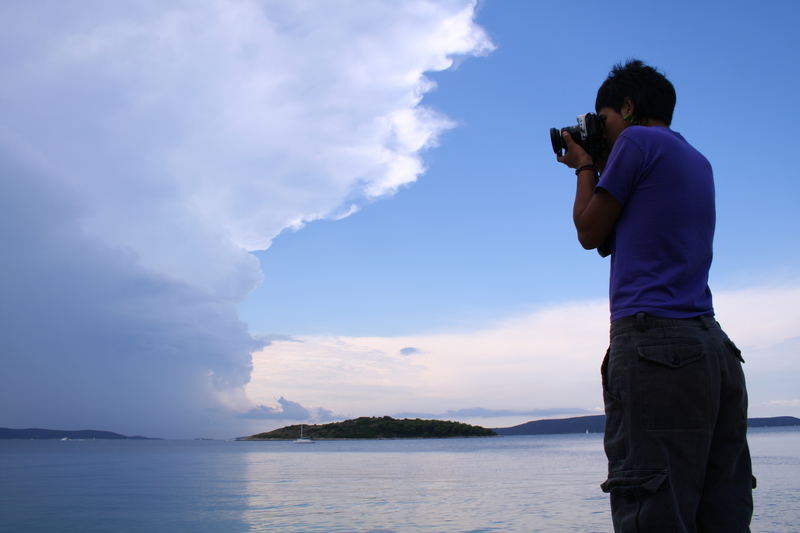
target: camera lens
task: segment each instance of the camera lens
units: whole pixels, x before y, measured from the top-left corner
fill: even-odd
[[[550,136],[552,148],[555,154],[562,155],[562,149],[566,149],[561,133],[558,129],[554,128],[550,128]]]

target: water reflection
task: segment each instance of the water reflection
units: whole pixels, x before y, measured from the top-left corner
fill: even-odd
[[[236,533],[254,531],[309,532],[466,532],[513,531],[606,532],[612,529],[607,499],[598,486],[606,474],[600,435],[575,435],[569,436],[393,441],[356,441],[320,442],[310,446],[279,442],[61,441],[0,441],[0,531],[85,533],[98,532],[146,533],[176,532]],[[800,431],[752,431],[750,439],[755,475],[760,479],[755,498],[754,532],[793,531],[800,522],[800,509],[796,504],[800,494]]]
[[[249,443],[247,467],[249,501],[245,518],[254,530],[311,531],[606,531],[610,522],[607,501],[597,487],[604,477],[604,464],[598,435],[582,439],[512,438],[483,440],[475,439],[452,439],[437,441],[375,441],[319,442],[313,447],[294,447],[289,443]]]
[[[184,531],[229,532],[234,533],[250,531],[250,526],[242,517],[246,506],[244,457],[224,442],[140,441],[88,440],[84,441],[0,441],[0,501],[2,505],[0,531],[42,533],[142,532],[153,533]]]

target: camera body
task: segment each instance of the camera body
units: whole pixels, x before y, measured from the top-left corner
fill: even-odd
[[[587,113],[576,117],[577,121],[577,125],[564,127],[559,130],[555,128],[550,128],[550,135],[553,151],[560,156],[562,152],[567,150],[567,146],[561,134],[565,131],[569,133],[575,143],[582,147],[592,158],[597,163],[606,156],[607,146],[603,129],[603,121],[601,117],[593,113]]]

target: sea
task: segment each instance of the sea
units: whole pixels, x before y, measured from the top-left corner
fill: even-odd
[[[192,532],[225,533],[268,531],[283,532],[612,532],[608,498],[598,487],[605,478],[605,461],[600,434],[442,439],[321,441],[310,444],[283,442],[132,440],[0,440],[0,533],[75,533]],[[754,493],[755,509],[752,532],[781,533],[800,532],[800,428],[752,429],[749,438],[758,488]]]

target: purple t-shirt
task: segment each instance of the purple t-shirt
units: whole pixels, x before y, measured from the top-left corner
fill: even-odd
[[[612,320],[643,312],[659,317],[684,318],[713,313],[712,297],[708,285],[715,221],[715,198],[712,167],[704,156],[685,141],[680,134],[664,127],[631,126],[625,129],[616,140],[598,185],[610,193],[624,207],[615,226],[610,271],[610,303]]]

